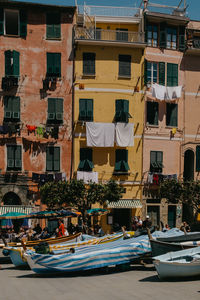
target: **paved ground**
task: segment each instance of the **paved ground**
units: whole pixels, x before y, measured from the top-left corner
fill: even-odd
[[[71,275],[56,277],[39,277],[33,274],[32,270],[17,270],[10,264],[1,263],[0,278],[0,300],[47,300],[79,300],[124,300],[128,299],[140,300],[151,299],[168,300],[172,299],[177,300],[191,300],[196,299],[200,300],[200,280],[198,279],[189,281],[169,282],[160,281],[154,268],[152,265],[143,266],[137,265],[132,265],[130,269],[126,271],[118,271],[115,269],[109,269],[109,272],[100,272],[102,273],[88,272],[83,274]]]

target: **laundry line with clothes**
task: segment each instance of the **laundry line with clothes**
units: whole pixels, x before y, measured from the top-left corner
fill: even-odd
[[[181,98],[182,90],[182,86],[172,86],[172,87],[161,85],[156,83],[152,85],[152,96],[157,99],[163,101],[163,100],[168,101],[176,100],[177,99]]]
[[[48,182],[53,182],[53,181],[57,182],[62,181],[66,181],[66,174],[65,172],[51,173],[45,173],[39,174],[41,173],[34,173],[33,171],[32,176],[32,181],[41,185],[43,185]]]

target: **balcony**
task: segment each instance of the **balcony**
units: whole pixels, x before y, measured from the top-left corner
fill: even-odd
[[[133,47],[145,48],[144,36],[144,32],[139,32],[112,30],[96,29],[92,28],[76,27],[74,31],[74,33],[75,41],[82,44],[100,44],[109,45],[122,46]]]

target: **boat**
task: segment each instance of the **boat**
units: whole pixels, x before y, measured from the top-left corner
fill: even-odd
[[[51,244],[53,243],[50,243],[46,240],[40,240],[40,242],[45,243],[43,242],[48,242],[51,252],[64,252],[69,250],[70,248],[75,247],[86,247],[86,246],[98,244],[112,242],[117,240],[123,237],[123,233],[118,234],[108,235],[100,238],[96,238],[92,236],[90,236],[82,235],[82,241],[77,238],[81,235],[74,235],[74,238],[63,242],[58,242],[60,241],[59,239],[57,243]],[[4,247],[3,252],[4,255],[9,255],[12,262],[16,267],[28,267],[28,264],[25,256],[24,255],[25,250],[24,249],[35,251],[35,247],[39,244],[37,243],[36,245],[24,244],[25,247],[19,246],[8,246]],[[134,234],[134,232],[133,232],[129,234]]]
[[[194,248],[195,247],[200,246],[200,241],[193,241],[178,243],[163,242],[157,239],[158,240],[154,239],[151,238],[150,241],[152,253],[152,257],[157,256],[165,254],[169,252],[178,251],[186,249]]]
[[[197,248],[188,249],[175,252],[170,252],[166,254],[154,257],[153,262],[157,272],[160,279],[171,278],[185,278],[197,276],[200,276],[200,247],[195,247]]]
[[[30,267],[35,273],[40,274],[46,274],[72,272],[82,271],[120,265],[121,264],[128,264],[137,259],[145,254],[150,253],[151,249],[147,236],[140,236],[140,237],[125,239],[120,239],[115,241],[111,243],[107,243],[94,245],[90,245],[89,247],[78,247],[74,249],[74,253],[69,251],[65,253],[43,254],[36,253],[32,251],[28,251],[25,253],[28,263]]]
[[[190,233],[179,235],[167,237],[161,237],[157,238],[158,241],[171,243],[172,242],[177,243],[191,241],[200,241],[200,232],[188,232]]]

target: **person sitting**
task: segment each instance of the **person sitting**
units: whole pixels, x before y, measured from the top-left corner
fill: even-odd
[[[148,215],[147,215],[145,220],[143,222],[142,227],[145,228],[151,228],[152,224],[152,223]]]
[[[186,221],[185,220],[180,228],[180,230],[186,232],[190,232],[191,230],[189,224],[188,225]]]
[[[41,234],[42,230],[41,226],[38,224],[34,227],[33,231],[34,230],[38,236],[38,234]]]
[[[123,237],[124,235],[123,239],[127,239],[131,238],[131,235],[127,233],[126,228],[126,226],[122,226],[121,228],[123,233]]]
[[[162,230],[163,232],[167,232],[166,231],[170,230],[170,228],[168,224],[165,224],[165,226]]]
[[[26,233],[27,233],[27,239],[28,241],[32,241],[34,239],[35,231],[34,232],[32,228],[31,228],[29,229],[28,229]]]
[[[45,227],[39,237],[41,239],[47,239],[51,236],[50,235],[48,231],[48,229],[49,228]]]

